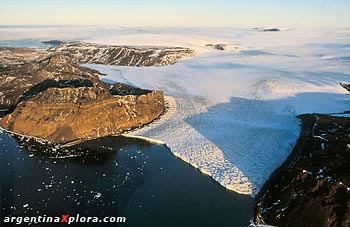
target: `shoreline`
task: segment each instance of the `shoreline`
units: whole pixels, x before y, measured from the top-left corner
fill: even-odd
[[[135,138],[147,141],[154,144],[163,145],[167,145],[162,141],[161,141],[150,138],[134,135],[131,133],[135,133],[142,129],[146,127],[153,127],[149,125],[156,124],[154,127],[165,122],[173,116],[176,110],[176,100],[172,97],[168,96],[164,96],[164,99],[166,108],[164,112],[158,117],[152,121],[140,127],[134,128],[121,133],[122,134],[112,135],[108,135],[111,136],[119,136],[124,137]],[[14,135],[19,137],[23,137],[36,140],[40,143],[44,143],[51,144],[53,143],[58,145],[63,148],[69,147],[85,142],[92,140],[97,138],[82,140],[72,141],[64,144],[60,144],[52,141],[37,137],[18,133],[5,129],[0,126],[0,131],[2,131],[12,136]],[[160,121],[163,121],[160,123],[156,123]]]
[[[236,188],[226,185],[222,182],[216,180],[210,172],[205,170],[206,169],[199,168],[199,166],[182,156],[177,152],[170,148],[164,141],[145,136],[139,135],[142,132],[154,129],[161,125],[165,123],[174,116],[177,110],[177,102],[175,98],[170,96],[164,96],[166,111],[157,118],[151,122],[146,124],[139,128],[135,128],[117,135],[109,135],[111,136],[118,137],[133,138],[138,139],[157,145],[164,145],[170,152],[170,153],[184,162],[192,166],[196,170],[209,177],[221,186],[228,190],[236,193],[242,195],[247,195],[254,198],[257,194],[249,193],[238,192]],[[40,138],[33,136],[25,135],[6,130],[0,127],[0,129],[12,136],[13,135],[26,138],[33,139],[42,144],[53,144],[57,145],[62,148],[68,148],[91,140],[83,140],[73,141],[65,144],[61,144]]]

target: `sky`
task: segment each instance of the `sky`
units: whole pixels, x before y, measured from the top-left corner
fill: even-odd
[[[0,0],[0,25],[107,25],[141,27],[230,27],[261,26],[277,26],[281,27],[296,26],[325,26],[350,27],[350,0]]]

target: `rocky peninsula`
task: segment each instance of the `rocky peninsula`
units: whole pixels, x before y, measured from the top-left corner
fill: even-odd
[[[329,115],[315,114],[308,114],[299,116],[302,126],[300,138],[287,160],[274,172],[256,197],[255,219],[255,223],[260,224],[267,224],[275,226],[290,226],[294,227],[313,226],[350,226],[350,118],[346,117],[346,112],[343,117],[338,117]]]
[[[72,43],[62,43],[45,51],[38,51],[26,48],[14,48],[0,47],[0,112],[1,116],[0,125],[3,129],[20,135],[31,136],[63,144],[84,140],[88,140],[100,137],[119,134],[124,131],[143,126],[157,118],[163,113],[165,109],[163,92],[146,90],[119,83],[113,84],[104,83],[99,78],[104,75],[97,71],[82,67],[78,64],[87,63],[138,66],[155,66],[173,64],[180,58],[193,55],[194,51],[184,48],[142,48],[110,46],[74,42]]]

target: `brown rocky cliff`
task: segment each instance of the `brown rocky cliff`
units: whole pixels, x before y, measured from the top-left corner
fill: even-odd
[[[133,128],[139,127],[152,121],[161,115],[164,110],[164,101],[163,92],[146,90],[119,83],[113,84],[106,84],[98,79],[102,74],[97,71],[79,66],[69,54],[42,52],[19,49],[3,48],[0,57],[3,60],[0,65],[0,110],[4,117],[0,121],[0,126],[6,130],[19,134],[36,137],[64,144],[74,141],[85,140],[110,135],[116,135]]]
[[[0,52],[0,60],[2,60],[0,67],[0,109],[7,109],[11,110],[21,99],[27,97],[22,97],[25,93],[29,94],[29,91],[34,87],[48,80],[60,81],[79,80],[88,80],[96,86],[108,88],[108,86],[99,80],[99,77],[103,75],[97,71],[81,67],[75,62],[71,61],[69,57],[59,53],[57,54],[52,54],[45,52],[41,52],[37,53],[38,51],[32,53],[33,57],[29,57],[28,51],[23,52],[22,48],[17,51],[11,48],[11,52],[6,51],[6,56]],[[23,62],[20,64],[12,58],[18,58]]]
[[[78,140],[83,140],[92,139],[104,136],[119,134],[126,130],[141,126],[148,123],[161,115],[164,109],[164,104],[163,93],[159,91],[154,91],[146,94],[135,96],[137,95],[114,96],[105,91],[98,88],[81,87],[73,89],[69,88],[57,89],[59,88],[50,88],[29,100],[20,103],[12,113],[7,115],[1,119],[0,124],[3,128],[19,134],[28,135],[37,137],[60,143],[66,143]]]

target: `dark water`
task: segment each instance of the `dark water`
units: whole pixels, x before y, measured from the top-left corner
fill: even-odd
[[[5,133],[0,133],[0,161],[1,179],[0,183],[1,205],[1,220],[6,216],[60,216],[61,214],[93,216],[126,216],[127,222],[117,226],[224,226],[237,227],[246,226],[252,216],[253,208],[253,202],[252,198],[229,191],[219,185],[214,181],[172,155],[166,147],[151,144],[140,140],[121,137],[108,137],[91,141],[62,151],[80,155],[76,157],[54,158],[54,152],[45,145],[41,145],[30,141],[15,139]],[[112,226],[104,224],[72,224],[68,226]],[[42,224],[37,226],[53,226],[61,224]],[[50,150],[50,154],[43,151]]]

